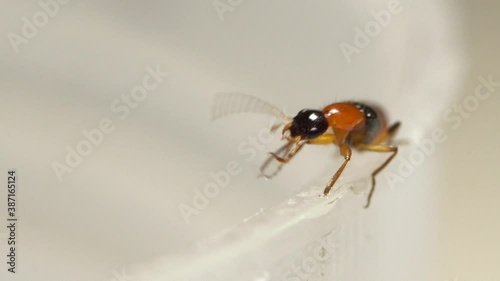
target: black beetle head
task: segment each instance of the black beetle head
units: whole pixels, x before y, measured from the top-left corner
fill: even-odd
[[[323,134],[328,128],[328,124],[327,120],[322,111],[316,110],[312,110],[304,109],[299,112],[294,118],[289,129],[291,138],[299,137],[303,140],[308,140],[313,139]]]

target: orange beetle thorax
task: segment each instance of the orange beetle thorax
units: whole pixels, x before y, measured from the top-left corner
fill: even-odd
[[[365,117],[364,115],[357,107],[350,103],[334,103],[324,108],[323,113],[324,113],[328,123],[332,128],[337,137],[337,143],[343,143],[348,134],[358,126],[363,126]]]
[[[334,103],[324,108],[324,113],[330,126],[335,129],[350,131],[360,124],[362,124],[364,120],[364,115],[357,107],[352,104],[348,103]]]

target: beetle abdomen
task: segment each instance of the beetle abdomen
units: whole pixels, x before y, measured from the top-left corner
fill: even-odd
[[[363,143],[368,144],[373,142],[377,138],[384,127],[383,118],[380,113],[372,107],[362,103],[356,102],[349,102],[358,108],[363,114],[365,118],[365,127],[363,131],[365,133],[361,136],[359,136],[360,132],[353,132],[351,140],[353,142],[357,142],[361,141]]]

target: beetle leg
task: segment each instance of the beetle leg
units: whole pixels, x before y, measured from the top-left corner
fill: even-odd
[[[281,157],[276,154],[271,152],[270,155],[276,159],[279,162],[283,164],[285,164],[289,162],[293,157],[296,153],[298,153],[306,142],[301,142],[303,143],[295,143],[294,147],[290,150],[290,151],[285,157]]]
[[[382,134],[383,135],[379,138],[378,138],[371,143],[373,143],[378,144],[384,142],[390,142],[393,136],[395,135],[401,124],[401,122],[397,122],[393,124]]]
[[[279,173],[283,165],[289,161],[300,149],[303,144],[299,147],[295,147],[299,144],[292,142],[288,142],[281,147],[273,153],[269,153],[271,154],[261,166],[260,171],[260,175],[268,179],[272,178]],[[278,166],[273,166],[273,159],[277,161]],[[278,156],[283,154],[283,158]]]
[[[389,127],[387,131],[388,137],[388,139],[391,139],[395,134],[399,128],[401,124],[401,121],[400,123],[399,121],[395,123]]]
[[[336,140],[336,138],[334,134],[332,134],[326,133],[314,139],[307,141],[307,143],[312,144],[335,144]]]
[[[344,156],[344,163],[342,164],[326,186],[324,192],[323,191],[324,196],[327,196],[335,183],[342,173],[348,162],[350,161],[352,153],[351,150],[347,144],[343,144],[341,145],[340,146],[340,151],[342,156]]]
[[[375,176],[385,168],[391,161],[396,155],[398,151],[398,148],[393,146],[382,145],[364,144],[360,144],[355,147],[360,150],[365,150],[377,152],[392,152],[391,156],[388,157],[383,164],[379,166],[376,170],[373,171],[371,175],[372,179],[372,186],[369,193],[367,200],[367,205],[366,203],[365,208],[368,208],[370,204],[372,196],[374,192],[376,183],[375,178]],[[393,125],[391,128],[394,127]]]

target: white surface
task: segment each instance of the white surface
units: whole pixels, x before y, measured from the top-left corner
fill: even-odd
[[[267,117],[251,115],[210,122],[210,110],[215,91],[240,91],[259,96],[292,114],[305,107],[319,108],[334,101],[348,99],[372,100],[385,107],[391,120],[404,123],[397,137],[408,142],[389,171],[394,171],[415,147],[415,143],[429,135],[433,128],[446,127],[441,116],[444,110],[474,91],[478,75],[500,77],[496,55],[497,6],[486,1],[470,4],[445,1],[402,1],[403,11],[348,64],[338,47],[342,41],[352,43],[356,28],[372,20],[371,10],[386,9],[388,1],[311,3],[302,1],[242,2],[221,21],[210,1],[189,2],[185,1],[71,1],[66,5],[15,54],[7,39],[2,41],[0,70],[2,171],[14,167],[19,171],[19,274],[7,275],[2,264],[0,275],[1,280],[117,280],[116,274],[142,265],[145,276],[162,270],[161,261],[178,261],[190,254],[197,243],[239,223],[262,209],[274,214],[264,226],[285,219],[273,211],[299,193],[322,187],[341,162],[334,147],[308,147],[272,181],[256,180],[257,170],[266,153],[278,147],[278,140],[261,148],[251,162],[237,150],[240,144],[270,125]],[[498,226],[491,227],[484,237],[489,222],[475,219],[499,212],[495,202],[469,201],[462,188],[462,198],[452,192],[465,181],[475,185],[477,178],[491,185],[478,184],[475,197],[497,199],[496,180],[484,161],[468,163],[474,170],[466,170],[462,163],[479,156],[459,157],[480,150],[494,167],[498,162],[498,152],[489,152],[498,144],[490,126],[499,117],[494,96],[459,129],[449,133],[449,140],[391,192],[383,175],[369,211],[363,210],[364,197],[344,196],[328,215],[308,220],[307,235],[292,227],[275,238],[282,242],[269,246],[270,260],[285,256],[279,247],[299,241],[290,251],[305,254],[304,245],[343,224],[337,273],[319,278],[341,280],[493,280],[500,272],[491,262],[480,262],[482,255],[496,261],[499,257],[485,245],[497,245]],[[112,119],[117,128],[60,183],[51,168],[52,161],[64,161],[66,145],[73,147],[83,139],[82,130],[95,128],[102,118]],[[239,162],[242,172],[187,225],[179,211],[179,205],[192,203],[193,192],[211,181],[209,173],[223,170],[229,161]],[[148,66],[159,66],[171,74],[123,121],[111,109],[111,102],[141,83]],[[19,2],[3,1],[1,33],[20,32],[23,16],[29,17],[40,9],[36,1]],[[364,178],[383,156],[355,153],[340,184]],[[255,254],[266,252],[261,243],[250,244],[234,253],[221,244],[215,250],[243,261],[255,260]],[[211,257],[195,253],[192,276],[203,273],[207,265],[199,262]],[[223,268],[238,262],[228,260],[213,268],[221,274],[235,273]],[[480,247],[459,251],[462,244],[471,245],[480,239]],[[264,275],[275,263],[262,266],[263,280],[275,275]],[[6,192],[0,192],[2,222]],[[167,274],[182,274],[184,264]],[[460,233],[479,231],[471,238],[452,230],[457,229]],[[5,245],[2,239],[0,254],[5,257]],[[329,216],[333,216],[331,229],[327,228]],[[481,145],[468,147],[477,140]]]

